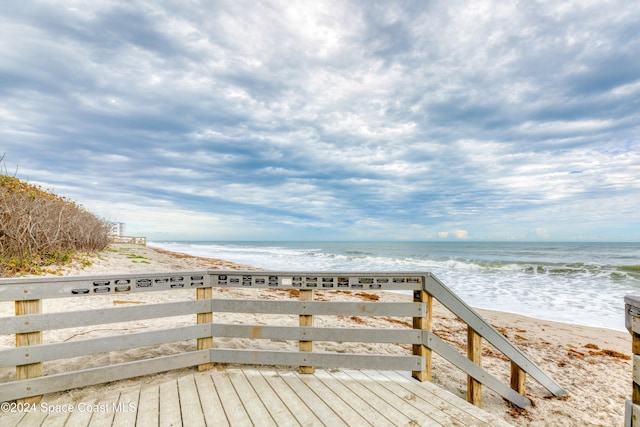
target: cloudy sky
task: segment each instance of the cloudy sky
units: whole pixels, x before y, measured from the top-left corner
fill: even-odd
[[[101,217],[126,223],[127,233],[156,239],[217,240],[640,240],[640,2],[604,1],[196,1],[41,0],[0,2],[0,152],[10,173],[79,202]]]

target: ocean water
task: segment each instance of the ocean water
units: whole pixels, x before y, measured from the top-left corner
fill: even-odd
[[[199,256],[212,257],[272,270],[357,271],[427,271],[432,273],[452,289],[473,307],[491,309],[521,314],[536,318],[620,330],[624,330],[624,296],[628,294],[640,294],[640,243],[556,243],[452,242],[157,242],[148,245]]]

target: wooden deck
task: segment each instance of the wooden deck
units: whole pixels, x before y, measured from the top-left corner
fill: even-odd
[[[22,414],[2,414],[0,424],[6,426],[154,426],[310,426],[508,426],[509,424],[428,382],[419,383],[404,372],[384,371],[318,370],[312,375],[301,375],[293,371],[261,369],[226,369],[208,371],[185,376],[173,381],[110,397],[101,396],[90,402],[72,402],[73,412],[54,410],[48,413],[39,409]]]

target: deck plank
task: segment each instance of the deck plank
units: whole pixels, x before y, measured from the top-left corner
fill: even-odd
[[[139,405],[140,390],[136,390],[126,393],[122,393],[117,403],[120,406],[114,415],[113,426],[122,427],[134,427],[136,424],[137,409]]]
[[[299,426],[300,424],[283,401],[271,387],[263,376],[261,372],[256,370],[243,370],[243,373],[269,412],[277,426]]]
[[[205,421],[196,384],[195,379],[191,374],[178,379],[178,388],[182,421],[183,425],[191,427],[206,427]]]
[[[397,381],[412,392],[426,398],[433,399],[432,402],[437,402],[438,406],[444,411],[450,414],[457,419],[467,420],[468,425],[486,425],[507,426],[511,425],[503,420],[490,414],[448,391],[441,388],[434,384],[428,382],[420,383],[412,380],[410,374],[397,371],[379,371],[379,374],[385,376],[393,381]]]
[[[380,413],[392,423],[395,425],[406,425],[411,423],[412,419],[387,402],[371,391],[361,383],[354,379],[343,371],[331,371],[330,373],[333,378],[347,387],[353,393],[377,408]]]
[[[218,374],[214,371],[208,371],[195,375],[195,381],[198,389],[201,406],[206,424],[209,426],[216,426],[225,427],[229,426],[229,423],[211,376],[213,374]]]
[[[160,411],[159,406],[160,399],[159,390],[159,386],[151,386],[153,387],[148,387],[141,390],[136,421],[136,426],[145,427],[158,427],[159,423],[159,415]]]
[[[43,421],[40,427],[58,427],[63,425],[67,425],[67,421],[69,417],[70,413],[66,413],[61,411],[57,412],[46,413],[45,411],[46,417]]]
[[[218,372],[212,374],[214,384],[220,398],[225,413],[230,425],[243,427],[244,426],[251,426],[253,425],[249,416],[246,411],[242,401],[242,397],[238,396],[229,377],[226,373]]]
[[[200,405],[200,397],[198,394],[198,390],[196,387],[196,382],[192,375],[188,375],[178,379],[178,394],[180,398],[180,412],[182,415],[182,424],[191,427],[206,427],[204,420],[204,416],[202,413],[202,408]]]
[[[44,411],[37,410],[21,414],[15,414],[12,421],[9,417],[2,417],[2,426],[15,427],[13,426],[22,427],[40,427],[46,418],[48,414]]]
[[[70,426],[88,426],[90,420],[93,413],[86,411],[82,411],[78,410],[76,403],[76,407],[74,411],[70,413],[66,424]],[[80,403],[87,404],[91,404],[95,403],[95,399],[94,401],[88,400],[90,401],[84,401]]]
[[[310,389],[314,391],[317,396],[336,414],[348,425],[368,426],[372,425],[357,411],[347,402],[354,399],[343,399],[330,388],[325,385],[321,380],[314,375],[301,374],[296,373],[297,377]]]
[[[453,416],[445,411],[446,406],[440,404],[438,397],[428,392],[427,388],[420,385],[416,388],[412,388],[406,385],[412,382],[412,380],[402,378],[395,381],[391,380],[379,371],[371,371],[365,370],[360,373],[369,378],[377,384],[381,385],[392,393],[402,398],[407,404],[412,406],[424,413],[434,420],[443,425],[454,425],[458,423],[465,425],[473,424],[474,420],[471,416],[463,411],[458,411],[457,416]],[[416,393],[418,387],[425,393]]]
[[[340,381],[336,381],[334,377],[326,371],[317,370],[314,376],[334,392],[342,400],[346,402],[357,412],[362,416],[374,427],[386,427],[395,426],[395,424],[385,417],[383,413],[379,412],[375,406],[354,393]]]
[[[246,411],[254,425],[265,426],[265,427],[270,426],[276,427],[276,425],[265,405],[255,391],[242,371],[238,369],[231,369],[226,372],[239,396],[242,396],[242,400]]]
[[[172,427],[181,425],[181,414],[178,389],[178,385],[176,380],[172,380],[161,384],[159,388],[159,423],[160,427]]]
[[[16,412],[14,413],[4,413],[0,414],[0,420],[2,421],[2,425],[9,427],[14,427],[18,426],[20,422],[27,422],[25,418],[36,418],[28,416],[32,413],[20,413]],[[23,424],[29,427],[35,424]]]
[[[320,420],[307,405],[290,387],[276,371],[265,371],[262,372],[265,379],[282,401],[286,403],[292,413],[301,425],[308,426],[322,426],[324,425]]]
[[[110,397],[106,396],[96,400],[95,405],[91,409],[92,414],[88,426],[91,427],[111,427],[114,419],[115,413],[113,410],[113,404],[117,402],[121,394],[118,394]],[[85,411],[90,408],[85,407]]]
[[[426,413],[411,404],[411,396],[406,396],[407,394],[400,396],[394,393],[379,383],[372,380],[360,371],[352,370],[345,370],[344,372],[369,390],[381,399],[401,411],[406,416],[410,418],[410,424],[424,426],[447,426],[456,425],[455,420],[444,420],[438,419],[437,413],[431,412]]]
[[[332,408],[319,398],[313,389],[312,389],[299,378],[296,373],[292,371],[282,372],[279,374],[291,388],[307,405],[316,415],[324,425],[349,427],[348,426],[341,417],[334,412]]]

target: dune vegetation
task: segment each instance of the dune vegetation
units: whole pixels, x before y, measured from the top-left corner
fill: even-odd
[[[0,277],[8,277],[23,274],[37,274],[42,272],[45,267],[67,263],[80,254],[102,250],[109,244],[110,223],[89,212],[80,205],[63,197],[58,196],[37,186],[24,182],[6,173],[6,166],[0,170]]]

